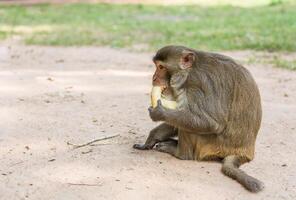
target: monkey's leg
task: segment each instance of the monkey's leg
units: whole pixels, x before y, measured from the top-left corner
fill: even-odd
[[[248,190],[255,193],[260,191],[264,188],[264,184],[260,181],[248,175],[238,167],[242,164],[238,156],[231,155],[224,158],[222,168],[222,172],[226,175],[237,181]]]
[[[145,143],[146,144],[135,144],[133,147],[133,148],[141,150],[145,150],[152,149],[155,145],[156,143],[168,140],[171,137],[173,137],[177,135],[177,128],[174,127],[165,123],[163,123],[151,130],[149,135]]]
[[[162,152],[167,153],[176,157],[177,157],[177,149],[178,141],[173,139],[170,139],[170,140],[158,143],[156,146],[156,150]]]

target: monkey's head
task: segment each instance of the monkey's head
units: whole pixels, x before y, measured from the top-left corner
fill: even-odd
[[[195,51],[183,46],[165,46],[157,51],[156,55],[153,57],[153,61],[155,64],[156,68],[155,72],[153,76],[152,85],[153,85],[152,92],[152,107],[156,106],[156,102],[161,96],[165,97],[171,95],[170,81],[172,76],[177,73],[181,71],[188,71],[193,66],[196,59]]]
[[[173,74],[177,73],[182,70],[187,70],[191,68],[193,66],[196,59],[196,56],[194,51],[186,47],[182,46],[165,46],[157,51],[156,55],[153,57],[153,61],[155,64],[156,68],[155,72],[153,76],[153,86],[158,86],[167,87],[170,80],[170,78]]]

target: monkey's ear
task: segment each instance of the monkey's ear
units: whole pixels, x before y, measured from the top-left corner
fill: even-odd
[[[195,60],[195,55],[192,51],[186,50],[185,49],[182,53],[181,59],[180,61],[180,65],[181,69],[186,69],[192,67],[193,64]]]

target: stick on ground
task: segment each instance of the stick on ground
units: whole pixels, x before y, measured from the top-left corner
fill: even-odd
[[[67,183],[68,185],[81,186],[101,186],[101,184],[95,184],[81,183]]]
[[[103,138],[96,139],[86,143],[82,144],[75,144],[68,142],[67,143],[68,145],[72,145],[73,147],[73,149],[75,149],[90,145],[96,142],[97,142],[113,138],[117,137],[121,134],[115,134],[117,135],[103,137]]]

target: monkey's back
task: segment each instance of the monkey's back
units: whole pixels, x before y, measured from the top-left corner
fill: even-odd
[[[210,80],[219,77],[218,81],[210,81],[213,91],[216,91],[214,103],[226,106],[218,108],[219,116],[215,119],[223,119],[225,126],[224,130],[218,135],[210,135],[190,134],[180,131],[179,136],[180,147],[179,152],[189,158],[199,160],[207,160],[219,158],[223,158],[229,155],[238,155],[244,161],[249,161],[253,159],[254,155],[256,137],[260,127],[262,114],[261,107],[261,102],[258,87],[249,71],[231,59],[225,56],[217,54],[211,54],[212,57],[218,65],[206,70],[211,72],[207,75]],[[188,153],[188,148],[187,146],[191,140],[192,151]],[[212,115],[216,114],[212,111]]]
[[[232,154],[239,155],[247,161],[252,160],[254,156],[256,138],[260,127],[262,116],[262,112],[260,95],[259,90],[255,81],[249,71],[242,66],[237,65],[233,73],[233,83],[234,81],[233,90],[233,95],[231,98],[231,102],[230,111],[228,114],[228,121],[225,129],[221,136],[223,139],[223,148],[224,154]]]

